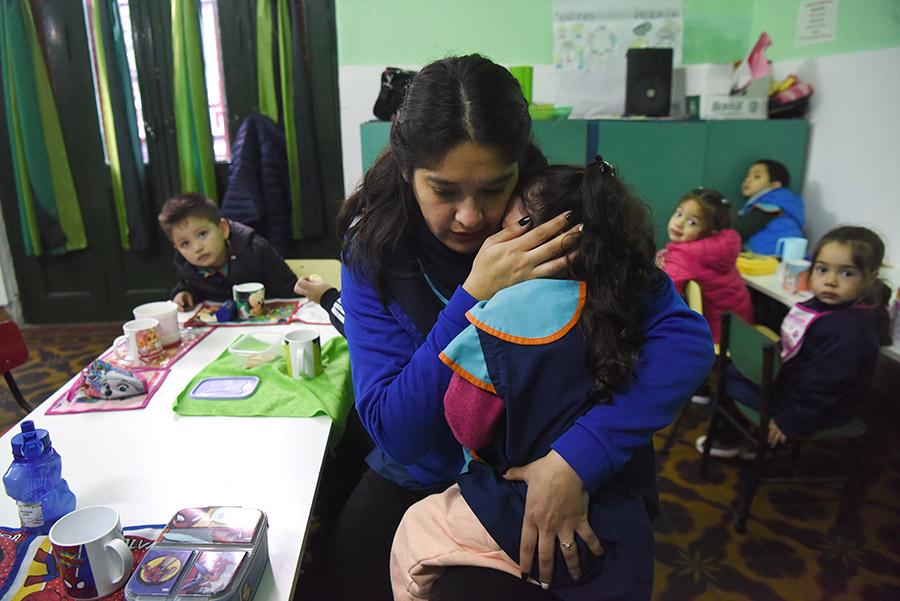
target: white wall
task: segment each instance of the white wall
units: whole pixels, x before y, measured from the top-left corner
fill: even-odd
[[[772,65],[776,79],[793,72],[816,88],[807,118],[812,125],[804,193],[807,216],[806,232],[812,243],[838,224],[865,225],[880,234],[886,245],[886,263],[893,264],[881,273],[895,288],[900,285],[900,114],[900,47],[781,62]]]

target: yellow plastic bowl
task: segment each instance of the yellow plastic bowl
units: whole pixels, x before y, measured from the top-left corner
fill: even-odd
[[[775,257],[750,253],[741,253],[736,262],[737,268],[741,274],[752,276],[770,275],[775,273],[778,267],[779,262]]]

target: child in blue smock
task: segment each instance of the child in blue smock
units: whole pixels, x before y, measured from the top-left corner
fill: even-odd
[[[519,549],[525,505],[526,484],[501,477],[508,468],[523,465],[550,452],[553,442],[598,403],[611,403],[610,395],[628,385],[641,343],[642,298],[667,282],[655,265],[652,231],[646,208],[629,193],[608,164],[599,159],[585,169],[558,166],[549,168],[523,184],[521,197],[513,200],[503,225],[525,218],[536,224],[563,211],[573,210],[575,221],[583,224],[579,249],[563,279],[533,279],[504,289],[466,313],[470,324],[441,352],[441,360],[455,372],[444,399],[444,415],[455,437],[474,457],[456,484],[411,506],[395,534],[391,560],[391,576],[395,600],[425,599],[446,567],[462,565],[494,569],[520,577]],[[558,541],[552,584],[555,595],[565,599],[648,599],[652,588],[653,533],[641,478],[654,476],[636,465],[653,456],[637,458],[590,495],[589,521],[604,551],[599,561],[579,532]],[[566,567],[576,557],[581,563],[581,578],[574,582]],[[531,580],[538,579],[536,566]]]
[[[788,237],[802,237],[805,220],[803,199],[789,190],[790,178],[788,170],[782,163],[769,159],[760,159],[751,165],[741,187],[741,192],[748,199],[738,213],[734,228],[740,233],[746,249],[758,254],[775,255],[778,239]]]

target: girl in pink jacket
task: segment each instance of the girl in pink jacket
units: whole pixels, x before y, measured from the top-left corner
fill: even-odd
[[[741,248],[741,240],[738,232],[730,228],[731,217],[730,202],[720,193],[711,189],[697,188],[682,197],[668,224],[668,233],[671,241],[658,255],[658,264],[671,278],[680,294],[689,280],[697,281],[702,291],[703,312],[711,330],[715,342],[719,343],[720,317],[725,310],[736,313],[749,322],[753,323],[753,313],[749,292],[736,267],[736,261]]]

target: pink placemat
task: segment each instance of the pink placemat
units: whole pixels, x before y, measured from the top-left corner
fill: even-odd
[[[198,343],[210,334],[212,330],[193,330],[189,336],[182,332],[182,338],[176,343],[163,348],[162,352],[154,358],[145,360],[135,363],[128,357],[123,357],[115,345],[99,358],[123,369],[130,370],[137,368],[149,368],[164,369],[170,367]]]
[[[84,371],[67,391],[58,398],[46,412],[47,415],[112,411],[134,410],[143,409],[147,405],[169,373],[169,369],[130,367],[129,371],[143,378],[146,383],[147,393],[120,399],[92,399],[78,393],[85,392],[88,385],[84,380]]]
[[[215,318],[215,312],[224,304],[204,301],[188,319],[184,322],[183,327],[227,327],[282,324],[293,321],[300,305],[300,300],[283,300],[281,301],[266,301],[263,315],[258,317],[252,317],[248,320],[220,322]]]

